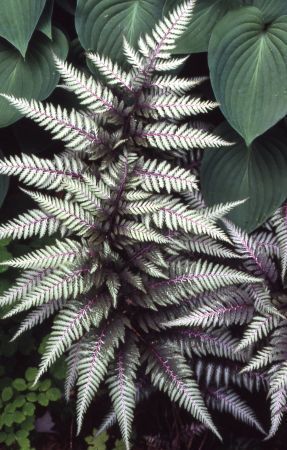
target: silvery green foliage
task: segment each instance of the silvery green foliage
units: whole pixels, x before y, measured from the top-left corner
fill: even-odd
[[[54,244],[24,256],[4,263],[23,270],[16,282],[0,299],[1,305],[9,308],[6,317],[32,309],[18,331],[17,336],[57,313],[42,359],[37,380],[62,355],[67,352],[66,397],[77,384],[77,407],[78,427],[80,431],[85,414],[101,383],[106,380],[114,411],[120,426],[126,448],[130,448],[132,423],[137,396],[136,381],[139,373],[146,376],[153,387],[162,391],[219,436],[207,406],[227,412],[259,429],[260,425],[252,411],[229,386],[229,382],[246,384],[247,376],[238,378],[229,366],[224,369],[224,383],[218,387],[219,369],[208,367],[209,376],[203,388],[198,378],[199,366],[194,366],[196,359],[208,354],[242,363],[246,361],[246,352],[234,352],[240,344],[228,329],[229,324],[249,322],[255,307],[260,314],[275,313],[265,289],[261,288],[263,274],[272,267],[264,260],[253,275],[246,273],[254,264],[251,253],[240,271],[222,262],[222,258],[240,260],[247,255],[236,249],[239,243],[238,231],[231,228],[230,238],[216,222],[239,202],[206,209],[196,198],[197,180],[187,163],[189,153],[195,148],[228,145],[222,139],[190,124],[189,115],[215,108],[214,103],[193,98],[188,92],[201,79],[189,80],[159,73],[178,67],[184,60],[170,57],[175,41],[184,31],[191,18],[194,1],[188,0],[181,4],[157,25],[150,35],[140,38],[137,51],[125,41],[124,52],[131,69],[128,73],[104,56],[90,53],[89,58],[106,79],[107,87],[55,57],[55,63],[68,89],[76,94],[84,109],[78,112],[35,101],[5,96],[22,114],[33,119],[66,145],[65,153],[51,160],[25,155],[6,158],[0,162],[0,173],[18,176],[30,189],[23,191],[32,198],[38,207],[1,226],[0,237],[25,238],[34,236],[55,235]],[[166,324],[176,326],[168,333]],[[230,292],[237,293],[229,304]],[[215,381],[210,388],[209,381],[213,376]],[[230,244],[235,235],[235,248]],[[193,208],[193,199],[200,204]]]

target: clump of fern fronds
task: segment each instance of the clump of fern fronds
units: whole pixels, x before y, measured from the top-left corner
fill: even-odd
[[[0,162],[1,174],[18,176],[29,188],[23,191],[37,203],[36,208],[1,226],[0,237],[25,238],[55,235],[54,244],[4,263],[24,272],[0,299],[1,305],[9,308],[6,318],[33,309],[24,320],[16,336],[39,324],[52,315],[56,315],[40,366],[36,381],[63,353],[67,352],[66,398],[77,384],[77,415],[79,432],[85,414],[101,383],[105,380],[126,446],[129,447],[137,391],[136,382],[138,374],[145,374],[154,388],[160,389],[219,436],[205,402],[235,411],[244,420],[246,408],[229,389],[224,394],[210,389],[203,394],[194,375],[189,356],[209,354],[242,362],[246,359],[244,352],[233,353],[239,342],[228,330],[216,329],[223,323],[228,326],[234,316],[239,323],[248,319],[255,306],[247,298],[263,295],[260,282],[264,271],[257,269],[254,275],[248,275],[249,264],[240,271],[229,265],[213,261],[218,258],[231,259],[241,257],[230,245],[230,238],[216,222],[236,204],[221,205],[211,208],[195,208],[197,180],[185,162],[191,149],[227,145],[224,140],[190,124],[190,116],[213,109],[217,104],[191,97],[188,92],[201,81],[163,74],[178,67],[185,59],[170,57],[175,41],[184,31],[191,18],[194,2],[189,0],[182,3],[147,36],[140,38],[137,51],[124,40],[124,52],[131,71],[125,71],[102,55],[88,54],[90,60],[107,81],[106,86],[55,57],[55,63],[68,89],[76,94],[83,108],[80,112],[34,101],[5,96],[17,109],[51,132],[55,139],[62,139],[67,149],[52,160],[25,155],[6,158]],[[213,322],[207,319],[208,331],[200,331],[207,307],[209,314],[214,314]],[[191,315],[192,328],[187,330],[184,323],[178,323],[183,313]],[[227,287],[237,285],[232,305],[227,304],[231,292]],[[262,314],[273,309],[267,297],[262,306]],[[165,330],[168,322],[178,325],[171,331]],[[220,305],[222,313],[214,312],[215,304]],[[241,311],[241,305],[243,318],[237,319],[236,311]],[[211,399],[220,394],[218,402]],[[255,417],[248,421],[257,424]]]

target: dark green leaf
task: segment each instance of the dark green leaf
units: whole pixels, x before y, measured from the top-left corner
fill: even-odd
[[[50,39],[52,39],[52,16],[54,4],[54,0],[46,0],[46,4],[39,21],[37,28],[39,30],[43,33]]]
[[[246,7],[228,13],[214,28],[210,41],[208,53],[211,80],[214,92],[223,113],[231,125],[238,131],[248,144],[275,124],[287,113],[287,16],[283,16],[266,26],[262,14],[257,8]]]
[[[1,396],[3,401],[6,402],[10,400],[13,396],[13,391],[11,387],[5,387],[2,392]]]
[[[25,60],[22,57],[12,46],[4,41],[0,42],[0,78],[1,92],[12,94],[19,97],[32,98],[40,100],[47,98],[54,89],[59,80],[59,75],[56,71],[53,62],[51,50],[64,59],[66,56],[68,49],[67,41],[63,33],[54,27],[53,32],[53,42],[41,33],[35,35],[30,44]],[[6,99],[0,98],[0,127],[5,127],[19,119],[21,116],[15,109],[9,105]]]
[[[46,0],[6,0],[0,2],[0,35],[4,38],[20,51],[23,57],[25,56],[29,42],[35,29],[45,5]]]
[[[27,385],[25,380],[22,378],[18,378],[14,380],[12,384],[15,390],[20,391],[20,392],[25,390],[27,389]]]
[[[286,143],[287,135],[286,131],[277,126],[259,138],[248,148],[240,136],[225,123],[215,131],[230,142],[236,142],[234,146],[215,150],[206,150],[204,155],[201,173],[202,188],[204,197],[208,205],[212,205],[218,203],[244,199],[248,199],[244,204],[234,209],[229,216],[237,225],[248,231],[252,231],[268,219],[287,197],[287,150]]]
[[[124,1],[112,0],[78,0],[76,12],[76,28],[81,45],[87,50],[93,50],[110,57],[111,59],[121,61],[123,53],[122,48],[123,36],[125,36],[131,44],[136,44],[139,36],[150,30],[162,13],[164,0],[128,0]]]

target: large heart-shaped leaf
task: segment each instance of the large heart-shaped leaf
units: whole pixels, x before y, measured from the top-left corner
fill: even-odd
[[[187,30],[178,41],[174,53],[182,54],[197,53],[207,51],[210,37],[213,29],[217,23],[229,10],[232,0],[200,0],[195,3],[195,5],[193,17]],[[178,0],[166,0],[164,10],[164,14],[173,9],[178,4]]]
[[[136,44],[139,36],[150,30],[157,20],[161,17],[164,0],[127,0],[123,1],[115,0],[78,0],[76,12],[76,28],[81,45],[87,50],[97,51],[110,57],[114,60],[122,61],[122,57],[123,53],[122,48],[123,37],[124,35],[131,44]]]
[[[32,98],[40,100],[47,98],[54,89],[59,80],[59,75],[55,69],[54,63],[52,57],[52,50],[62,58],[65,59],[68,49],[67,41],[63,33],[57,29],[53,29],[53,40],[51,41],[41,33],[36,34],[30,43],[25,59],[24,60],[18,51],[5,41],[1,39],[0,46],[0,86],[1,92],[12,94],[19,97]],[[1,97],[0,100],[0,127],[4,127],[13,123],[21,117],[20,113],[10,106],[7,100]]]
[[[36,27],[45,5],[46,0],[2,0],[0,3],[0,35],[7,40],[19,50],[23,56],[25,56],[28,44]]]
[[[247,148],[243,139],[225,122],[214,131],[230,142],[237,142],[233,146],[220,149],[209,149],[205,151],[201,171],[201,178],[203,194],[208,205],[224,202],[247,199],[245,203],[233,210],[229,217],[239,226],[248,231],[252,231],[264,222],[282,203],[287,197],[287,131],[279,126],[275,127],[257,139]]]
[[[269,24],[265,23],[262,13],[256,7],[242,7],[225,15],[213,30],[209,45],[208,56],[211,80],[214,92],[223,113],[229,122],[241,135],[248,145],[258,136],[262,134],[276,123],[287,113],[287,16],[280,17]]]

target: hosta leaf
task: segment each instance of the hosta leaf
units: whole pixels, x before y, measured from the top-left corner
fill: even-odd
[[[12,94],[18,97],[33,98],[41,100],[47,98],[54,89],[59,79],[59,75],[55,69],[51,49],[64,59],[68,49],[67,40],[60,30],[54,28],[52,42],[45,36],[42,33],[35,36],[30,43],[25,59],[9,44],[4,41],[0,42],[0,84],[2,93]],[[0,127],[8,126],[18,120],[22,115],[10,106],[7,100],[1,97],[0,102]]]
[[[242,7],[242,8],[228,13],[215,27],[210,40],[208,52],[211,81],[216,98],[220,104],[221,110],[229,122],[245,140],[248,145],[257,137],[273,126],[287,113],[287,68],[286,64],[287,52],[287,16],[282,16],[270,23],[266,23],[260,10],[254,7]]]
[[[213,28],[229,9],[232,0],[198,0],[195,5],[193,17],[187,30],[178,41],[175,51],[172,53],[183,54],[203,52],[207,51],[209,41]],[[166,0],[164,11],[164,13],[173,9],[178,4],[178,0]]]
[[[8,0],[0,2],[0,35],[7,40],[19,50],[23,57],[25,56],[29,42],[35,29],[41,14],[45,5],[46,0]]]
[[[150,30],[155,23],[157,19],[161,17],[164,0],[128,0],[124,1],[112,0],[78,0],[76,12],[76,28],[81,45],[87,50],[93,50],[110,57],[113,61],[122,59],[122,53],[123,35],[132,44],[136,43],[140,35]]]
[[[271,21],[282,15],[283,15],[287,14],[287,2],[284,0],[271,0],[273,1],[267,0],[236,0],[243,6],[254,6],[261,10],[261,11],[266,21]]]
[[[50,39],[52,39],[52,16],[54,4],[54,0],[46,0],[46,4],[39,21],[37,28],[39,30],[43,33]]]
[[[215,130],[228,141],[237,143],[231,147],[214,150],[207,150],[204,155],[201,173],[204,198],[209,205],[242,199],[247,199],[247,201],[233,210],[228,217],[238,226],[248,231],[255,229],[260,225],[280,206],[287,196],[287,150],[286,143],[287,133],[278,126],[254,141],[248,149],[240,136],[225,123]]]

